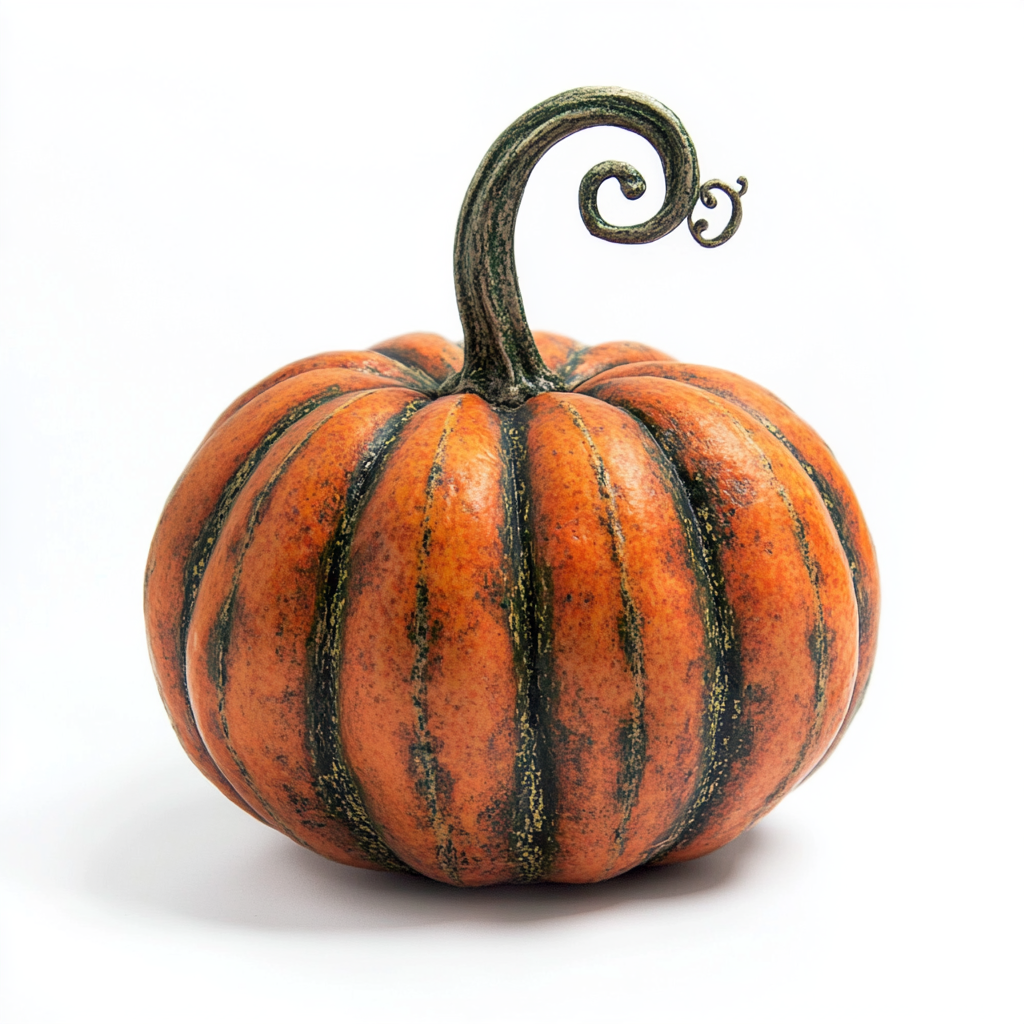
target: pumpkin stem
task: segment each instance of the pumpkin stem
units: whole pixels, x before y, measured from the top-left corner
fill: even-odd
[[[706,205],[715,205],[711,187],[727,193],[734,206],[728,229],[714,240],[703,239],[704,221],[690,228],[702,246],[722,244],[735,230],[740,221],[739,194],[717,180],[698,190],[699,176],[695,147],[678,117],[660,102],[639,93],[616,88],[579,88],[556,95],[526,112],[500,135],[482,161],[466,193],[457,228],[454,251],[455,288],[465,339],[465,367],[444,381],[440,394],[474,392],[496,405],[515,407],[543,391],[566,390],[565,382],[543,363],[527,322],[515,268],[513,241],[516,218],[528,178],[541,157],[560,140],[587,127],[605,125],[626,128],[650,142],[661,158],[666,184],[665,204],[653,217],[638,225],[618,226],[607,223],[597,209],[597,194],[602,183],[614,176],[626,198],[635,199],[644,193],[647,183],[634,167],[616,160],[595,165],[581,180],[578,206],[587,229],[598,238],[628,244],[643,244],[662,237],[689,219],[699,196]]]

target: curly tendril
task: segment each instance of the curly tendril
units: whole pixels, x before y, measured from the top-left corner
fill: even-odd
[[[748,182],[744,176],[737,177],[737,183],[740,187],[738,191],[726,183],[717,179],[711,179],[700,186],[700,199],[705,208],[712,209],[717,206],[717,200],[712,191],[716,189],[727,195],[731,204],[731,214],[728,222],[720,234],[711,239],[706,239],[702,234],[709,226],[707,220],[702,218],[694,222],[691,213],[688,224],[691,235],[704,248],[712,248],[722,245],[734,235],[742,220],[742,206],[739,198],[746,193]]]
[[[739,225],[738,193],[719,181],[711,181],[700,187],[696,151],[678,116],[656,100],[635,92],[613,88],[580,88],[554,96],[526,112],[501,134],[483,159],[467,191],[456,231],[454,262],[456,294],[465,337],[464,368],[443,383],[440,394],[474,392],[495,404],[514,407],[542,391],[563,390],[566,384],[543,363],[529,328],[516,275],[513,240],[516,218],[528,178],[543,154],[563,138],[592,126],[617,126],[634,132],[650,143],[660,156],[667,186],[662,208],[641,224],[626,226],[608,224],[597,209],[597,194],[602,182],[615,177],[627,199],[643,196],[647,184],[635,168],[620,161],[605,161],[586,173],[579,189],[579,211],[588,230],[597,237],[618,243],[641,244],[659,239],[687,220],[696,240],[707,247],[723,243]],[[699,196],[706,206],[716,205],[710,188],[724,189],[733,201],[733,214],[726,232],[709,242],[699,236],[707,223],[689,221]]]
[[[591,234],[604,240],[622,242],[643,242],[648,239],[625,236],[635,234],[642,225],[628,227],[613,225],[605,221],[598,210],[597,199],[599,188],[605,181],[614,178],[618,180],[622,194],[628,199],[636,200],[646,192],[646,182],[642,175],[630,164],[618,161],[606,161],[594,167],[584,175],[579,188],[579,209],[585,225]]]

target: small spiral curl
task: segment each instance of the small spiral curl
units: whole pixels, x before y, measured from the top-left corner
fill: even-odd
[[[742,206],[739,198],[746,193],[748,184],[747,179],[742,176],[737,177],[738,191],[719,179],[711,179],[701,185],[699,191],[701,203],[708,209],[716,208],[718,201],[712,190],[719,190],[729,197],[731,205],[730,218],[724,229],[715,238],[707,239],[703,234],[709,227],[707,220],[702,218],[694,222],[691,213],[688,219],[688,227],[693,238],[703,247],[710,248],[720,246],[730,239],[739,228],[742,218]]]
[[[636,200],[646,192],[646,182],[642,175],[630,164],[619,161],[610,160],[598,164],[585,174],[579,187],[579,206],[582,219],[589,232],[596,237],[609,241],[623,243],[641,243],[654,239],[649,237],[648,224],[624,226],[610,224],[602,216],[598,208],[597,198],[600,187],[605,181],[614,178],[618,180],[622,193],[627,199]]]

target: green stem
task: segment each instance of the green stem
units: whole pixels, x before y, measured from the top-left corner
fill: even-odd
[[[581,181],[579,197],[580,212],[589,231],[600,239],[629,244],[641,244],[663,237],[689,218],[698,199],[699,176],[695,149],[683,125],[672,111],[648,96],[617,88],[580,88],[554,96],[528,111],[501,134],[483,159],[466,193],[457,228],[454,253],[456,294],[465,337],[464,369],[443,383],[441,394],[472,392],[497,405],[515,407],[542,391],[565,390],[565,383],[543,363],[529,328],[516,275],[513,241],[516,218],[528,178],[541,157],[562,138],[597,124],[622,127],[644,137],[660,155],[666,182],[666,197],[661,210],[640,225],[626,226],[608,225],[597,210],[597,190],[605,180],[616,177],[626,198],[637,199],[647,188],[642,176],[629,164],[611,160],[593,167]]]

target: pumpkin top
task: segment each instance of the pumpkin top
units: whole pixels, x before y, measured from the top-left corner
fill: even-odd
[[[567,390],[566,383],[543,362],[528,325],[516,274],[513,241],[516,218],[528,178],[541,157],[556,143],[582,129],[600,125],[623,127],[650,142],[660,156],[666,181],[666,195],[661,209],[645,222],[630,226],[616,226],[604,221],[597,207],[597,192],[605,180],[616,178],[625,197],[637,200],[646,190],[645,180],[633,166],[620,161],[605,161],[590,169],[580,183],[579,206],[584,223],[595,237],[627,244],[641,244],[659,239],[687,220],[693,238],[707,248],[725,243],[738,229],[742,214],[740,199],[747,187],[746,178],[737,178],[738,190],[715,178],[700,185],[696,150],[681,121],[670,109],[642,93],[616,88],[578,88],[550,97],[521,116],[499,136],[480,164],[466,194],[458,221],[454,251],[455,287],[465,339],[464,367],[444,381],[440,394],[473,392],[495,405],[515,407],[543,391]],[[698,197],[708,209],[718,205],[713,190],[722,191],[731,201],[731,217],[722,233],[706,240],[707,221],[691,219]]]

